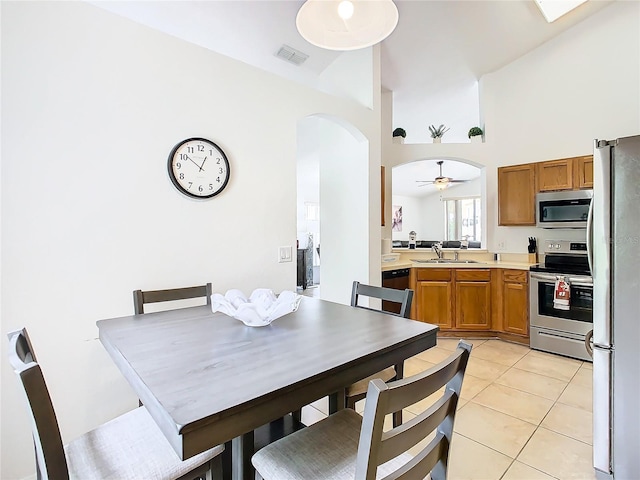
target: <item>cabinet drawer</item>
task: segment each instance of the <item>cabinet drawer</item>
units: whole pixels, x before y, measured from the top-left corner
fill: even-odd
[[[468,270],[456,270],[456,281],[490,281],[491,274],[489,269],[470,269]]]
[[[503,270],[503,278],[504,282],[515,283],[528,283],[528,277],[526,271],[512,270]]]
[[[430,281],[451,281],[451,274],[452,270],[450,269],[421,268],[417,269],[417,280],[419,281],[423,280]]]

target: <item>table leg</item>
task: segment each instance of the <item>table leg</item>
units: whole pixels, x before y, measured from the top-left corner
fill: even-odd
[[[251,458],[254,452],[254,432],[252,431],[241,436],[237,437],[232,440],[232,462],[233,480],[254,480],[255,476],[255,471],[251,462]]]
[[[346,407],[345,402],[345,389],[342,389],[337,392],[333,393],[329,395],[329,414],[332,414]]]

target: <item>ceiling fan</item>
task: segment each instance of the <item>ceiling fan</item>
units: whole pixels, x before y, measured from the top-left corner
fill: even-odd
[[[430,181],[417,180],[415,181],[421,183],[419,187],[427,185],[435,185],[438,190],[443,190],[453,183],[465,183],[470,180],[456,180],[450,177],[443,176],[442,172],[442,168],[443,160],[435,162],[439,165],[440,170],[440,174],[434,180]]]

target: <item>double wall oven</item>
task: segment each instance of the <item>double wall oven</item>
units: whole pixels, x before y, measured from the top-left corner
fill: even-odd
[[[593,328],[593,282],[588,262],[586,242],[555,240],[549,240],[544,243],[544,262],[530,268],[530,344],[531,348],[589,361],[590,333]],[[569,309],[557,308],[554,302],[555,296],[556,282],[559,276],[563,276],[570,283]]]

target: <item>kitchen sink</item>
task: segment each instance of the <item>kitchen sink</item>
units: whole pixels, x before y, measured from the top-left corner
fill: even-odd
[[[419,259],[411,259],[412,262],[420,263],[439,264],[462,264],[481,263],[485,263],[474,260],[462,260],[448,259],[440,258],[438,259],[431,259],[425,260]]]

